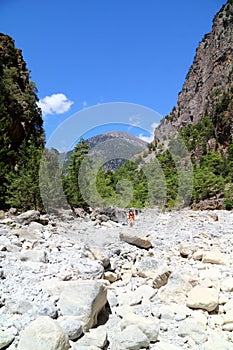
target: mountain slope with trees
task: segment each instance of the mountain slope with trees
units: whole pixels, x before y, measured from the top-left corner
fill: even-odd
[[[233,208],[233,164],[232,160],[233,138],[233,46],[233,0],[228,0],[214,18],[212,30],[209,34],[206,34],[197,49],[193,64],[190,68],[183,86],[182,90],[179,94],[177,105],[161,122],[159,126],[155,131],[155,139],[154,144],[156,148],[155,152],[156,156],[165,150],[169,152],[170,142],[179,135],[182,139],[186,146],[193,165],[194,186],[192,200],[192,206],[196,208]],[[168,161],[166,167],[170,167]]]
[[[13,206],[24,209],[41,207],[41,202],[39,192],[39,179],[38,174],[39,164],[39,160],[44,147],[44,135],[43,122],[40,110],[37,105],[37,90],[34,82],[30,81],[30,75],[25,62],[23,58],[21,50],[15,48],[14,41],[10,36],[0,33],[0,165],[0,208],[4,209],[9,206]]]

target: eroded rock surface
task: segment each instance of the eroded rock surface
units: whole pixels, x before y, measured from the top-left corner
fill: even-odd
[[[144,209],[136,218],[133,226],[117,223],[113,224],[110,218],[104,223],[111,223],[110,227],[99,224],[100,217],[93,219],[92,214],[65,220],[49,215],[42,220],[19,223],[17,216],[4,214],[0,220],[0,280],[1,284],[0,299],[0,348],[12,350],[42,349],[115,350],[131,349],[172,350],[212,350],[215,344],[221,349],[233,349],[233,282],[232,278],[233,264],[233,211],[194,211],[189,209],[164,213],[156,209]],[[136,245],[121,239],[129,234],[136,238],[146,237],[151,243],[150,247]],[[38,348],[32,343],[36,340]]]

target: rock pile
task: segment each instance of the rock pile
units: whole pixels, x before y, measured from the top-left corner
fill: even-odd
[[[15,350],[100,350],[137,350],[141,349],[162,350],[179,350],[183,349],[202,350],[233,350],[233,238],[232,233],[233,213],[225,211],[203,212],[188,210],[161,213],[156,209],[144,209],[136,219],[132,227],[125,225],[124,214],[120,214],[120,224],[112,213],[108,215],[98,212],[76,216],[68,212],[60,219],[50,216],[41,216],[38,212],[32,211],[18,215],[14,210],[0,215],[0,349]]]

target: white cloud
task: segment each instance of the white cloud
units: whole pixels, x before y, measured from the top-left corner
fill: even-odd
[[[42,115],[45,116],[49,114],[62,114],[68,111],[73,103],[73,102],[68,99],[63,93],[58,93],[56,94],[52,94],[51,96],[47,96],[39,100],[38,105],[41,109],[42,111]]]
[[[155,128],[157,128],[159,124],[155,122],[154,121],[151,125],[150,135],[148,136],[146,136],[141,133],[138,136],[138,138],[148,143],[152,142],[154,139],[154,132]]]
[[[132,125],[136,126],[140,126],[141,124],[141,119],[139,115],[133,115],[129,117],[129,121]]]
[[[159,123],[155,122],[151,124],[151,127],[153,131],[154,133],[154,131],[159,125]]]
[[[154,139],[154,135],[151,134],[150,136],[146,136],[142,134],[140,134],[139,133],[138,138],[148,143],[152,142]]]

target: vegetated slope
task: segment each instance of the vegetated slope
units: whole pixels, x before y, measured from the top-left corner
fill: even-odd
[[[214,16],[212,31],[205,35],[198,48],[192,65],[189,70],[181,92],[179,94],[177,105],[168,116],[164,118],[155,132],[156,155],[165,158],[161,155],[168,146],[168,154],[170,140],[178,135],[182,137],[186,145],[194,167],[194,186],[192,202],[194,207],[203,208],[226,208],[231,209],[233,205],[233,176],[233,145],[232,141],[233,129],[233,18],[233,0],[228,0],[219,12]],[[165,168],[171,166],[165,160]]]
[[[132,159],[139,150],[146,148],[146,143],[126,133],[116,132],[105,135],[99,135],[91,140],[92,148],[88,145],[88,140],[81,139],[75,147],[69,159],[64,163],[63,172],[63,183],[64,191],[68,201],[72,207],[90,207],[101,206],[106,207],[114,205],[120,207],[143,207],[147,198],[148,186],[146,177],[142,170],[138,169],[138,163]]]
[[[37,91],[34,83],[30,80],[30,76],[20,49],[15,48],[14,41],[10,36],[0,33],[0,207],[4,208],[9,205],[17,206],[19,208],[36,208],[40,206],[40,201],[38,181],[38,171],[40,155],[43,148],[44,140],[43,119],[42,121],[41,112],[37,105]]]

